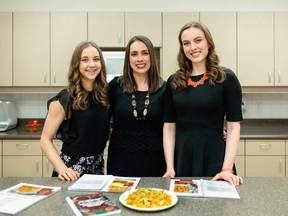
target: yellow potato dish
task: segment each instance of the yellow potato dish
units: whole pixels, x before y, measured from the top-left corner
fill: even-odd
[[[171,205],[172,203],[172,197],[163,190],[159,190],[148,188],[140,188],[133,192],[127,197],[126,202],[129,205],[141,208],[157,208]]]

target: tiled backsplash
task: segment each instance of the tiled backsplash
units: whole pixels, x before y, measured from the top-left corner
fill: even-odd
[[[273,93],[248,93],[243,95],[243,101],[245,105],[244,119],[288,119],[288,94],[286,93],[279,94]],[[47,100],[54,96],[56,94],[32,94],[24,93],[22,94],[0,94],[0,100],[11,100],[16,103],[17,109],[18,118],[45,118],[47,113]]]
[[[15,102],[17,108],[17,112],[18,118],[45,118],[47,113],[47,100],[53,97],[55,94],[26,94],[22,93],[24,94],[0,94],[0,100],[10,100]]]

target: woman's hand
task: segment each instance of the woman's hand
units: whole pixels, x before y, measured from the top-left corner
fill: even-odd
[[[239,176],[235,175],[232,173],[228,171],[221,171],[221,172],[217,174],[217,175],[212,178],[212,180],[220,180],[220,179],[228,181],[231,185],[236,186],[238,186],[244,183],[243,180],[243,178]]]
[[[58,178],[61,180],[73,181],[78,179],[80,178],[80,174],[76,171],[75,172],[72,168],[68,168],[64,171],[59,173]]]
[[[165,174],[164,173],[163,177],[168,178],[174,178],[175,176],[175,171],[173,170],[167,170]]]

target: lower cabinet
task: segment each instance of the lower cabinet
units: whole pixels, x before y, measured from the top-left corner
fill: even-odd
[[[243,177],[245,176],[245,151],[244,146],[245,148],[245,142],[244,140],[240,140],[237,154],[235,161],[236,171],[237,169],[237,175]]]
[[[107,163],[108,155],[109,141],[108,141],[105,149],[104,150],[104,155],[103,153],[104,161],[104,173],[106,176],[107,172]]]
[[[246,139],[245,166],[245,175],[248,177],[256,177],[260,176],[264,177],[275,176],[285,176],[286,169],[285,152],[285,140],[254,140]]]
[[[42,177],[42,152],[40,146],[39,140],[3,140],[3,165],[2,163],[3,169],[3,177]]]
[[[0,177],[2,177],[2,140],[0,140]]]
[[[53,167],[52,165],[48,160],[44,153],[43,154],[42,160],[43,162],[43,168],[42,166],[43,172],[43,177],[51,177],[52,175]],[[59,154],[61,151],[62,145],[62,141],[58,140],[54,140],[53,142]]]

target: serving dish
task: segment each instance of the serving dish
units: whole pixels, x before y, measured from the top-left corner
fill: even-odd
[[[128,208],[138,211],[151,212],[156,211],[160,211],[173,207],[178,201],[178,197],[173,193],[169,192],[169,191],[157,188],[150,188],[153,190],[163,191],[167,194],[171,196],[172,202],[170,205],[160,207],[148,208],[137,207],[132,205],[129,205],[126,201],[129,195],[138,190],[138,189],[127,191],[120,195],[119,200],[121,204]]]

